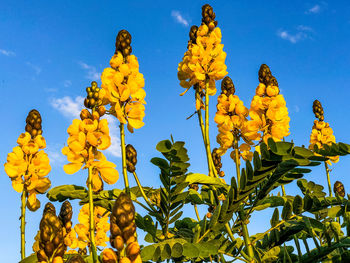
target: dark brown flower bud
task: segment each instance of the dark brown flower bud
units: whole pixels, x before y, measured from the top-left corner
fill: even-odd
[[[86,247],[83,249],[79,248],[78,253],[81,255],[86,255],[87,253],[87,248]]]
[[[30,111],[26,119],[26,124],[25,128],[26,132],[30,133],[32,138],[34,138],[38,135],[41,135],[42,133],[42,121],[40,113],[36,110],[34,109]]]
[[[99,95],[100,89],[96,81],[92,81],[91,83],[91,87],[87,87],[86,89],[87,93],[87,96],[85,100],[84,101],[84,106],[87,108],[92,109],[96,108],[101,105],[101,100],[99,99]],[[83,116],[84,118],[85,116],[85,115]],[[85,114],[87,115],[89,114]],[[81,117],[82,118],[82,114]]]
[[[222,168],[221,157],[218,153],[218,149],[216,148],[214,148],[212,152],[212,156],[213,162],[218,174],[220,174],[221,168]]]
[[[115,46],[116,46],[115,54],[119,53],[118,52],[118,51],[121,52],[124,58],[130,55],[132,51],[131,42],[131,34],[126,30],[120,30],[118,34],[116,40]]]
[[[77,254],[73,256],[69,258],[69,260],[65,263],[85,263],[85,261],[81,255],[79,254]]]
[[[215,18],[216,16],[214,12],[212,7],[208,4],[206,4],[202,6],[202,24],[206,24],[212,31],[213,27],[216,27],[217,25],[217,21],[215,21]]]
[[[51,202],[50,202],[46,203],[46,204],[43,211],[43,215],[48,212],[50,212],[54,214],[56,214],[56,210],[54,206]]]
[[[115,202],[113,208],[111,215],[110,222],[110,230],[111,234],[110,239],[112,247],[116,248],[119,251],[124,248],[125,241],[136,234],[136,226],[134,221],[135,215],[135,208],[132,201],[128,195],[124,193],[121,193]]]
[[[324,111],[321,103],[319,102],[321,101],[315,100],[313,103],[313,113],[314,113],[316,118],[317,118],[321,121],[325,120],[324,119]]]
[[[196,42],[198,27],[195,25],[193,25],[190,30],[189,35],[191,43],[196,44]]]
[[[58,216],[61,221],[63,225],[66,229],[66,233],[70,233],[72,224],[71,221],[73,213],[72,207],[69,201],[67,200],[62,204],[61,209],[59,215],[60,216]]]
[[[137,153],[135,148],[130,144],[129,143],[126,147],[126,158],[127,170],[131,173],[133,173],[136,169],[137,157]]]
[[[48,203],[45,207],[45,211],[41,220],[40,225],[40,236],[39,245],[40,249],[37,253],[38,261],[46,261],[45,258],[63,257],[65,250],[62,224],[56,215],[53,206]]]
[[[344,186],[340,181],[336,181],[334,184],[334,188],[333,189],[334,193],[339,195],[340,197],[344,197],[345,195],[345,190]]]
[[[227,76],[222,80],[221,85],[221,94],[225,94],[228,98],[229,95],[234,95],[235,91],[235,88],[232,79],[229,77]]]

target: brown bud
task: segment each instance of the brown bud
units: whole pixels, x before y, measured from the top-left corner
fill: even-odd
[[[208,4],[206,4],[202,6],[202,23],[207,25],[209,28],[209,30],[212,26],[211,27],[211,23],[213,23],[214,27],[217,26],[217,21],[215,21],[215,18],[216,16],[214,12],[212,7]],[[210,29],[212,30],[214,28]]]
[[[138,243],[137,242],[133,242],[129,244],[126,249],[126,255],[130,258],[128,259],[134,260],[136,257],[140,252],[140,247]]]
[[[42,119],[40,113],[36,110],[34,109],[29,112],[27,117],[26,119],[26,123],[25,130],[29,133],[30,133],[32,138],[34,138],[38,135],[41,135],[42,133],[42,125],[41,127]]]
[[[120,236],[116,236],[113,243],[113,247],[117,249],[119,251],[121,251],[124,247],[124,239]]]
[[[317,100],[316,99],[313,103],[313,113],[314,113],[316,118],[317,118],[321,121],[325,120],[324,119],[324,112],[321,102]]]
[[[198,27],[195,25],[193,25],[190,29],[189,35],[190,39],[190,41],[194,44],[196,44],[196,42]]]
[[[80,116],[81,120],[82,120],[86,119],[91,118],[91,114],[90,113],[87,109],[83,109],[80,114]]]
[[[135,148],[130,144],[129,143],[126,147],[126,152],[127,166],[127,170],[131,173],[133,173],[136,169],[135,164],[136,166],[137,160],[137,153]]]
[[[105,113],[106,112],[106,108],[104,106],[100,106],[97,111],[98,111],[99,115],[102,117]]]
[[[122,53],[123,57],[125,57],[131,54],[132,50],[131,46],[131,37],[130,33],[126,30],[123,30],[119,31],[117,36],[115,45],[116,47],[115,54],[119,53],[118,52],[118,51]]]
[[[235,88],[232,79],[228,76],[227,76],[222,80],[221,85],[221,94],[225,94],[228,98],[229,95],[234,95],[235,91]]]
[[[334,184],[334,188],[333,189],[334,193],[339,195],[340,197],[344,197],[345,195],[345,190],[344,186],[340,181],[336,181]]]

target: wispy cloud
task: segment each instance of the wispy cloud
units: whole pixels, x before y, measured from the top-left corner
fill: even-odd
[[[171,13],[171,15],[175,20],[177,22],[187,27],[188,25],[189,27],[189,22],[185,19],[179,11],[175,10],[174,9]]]
[[[290,42],[294,44],[300,41],[305,39],[310,38],[310,36],[309,34],[313,32],[313,29],[310,27],[302,25],[299,25],[294,33],[290,33],[289,31],[285,30],[281,30],[281,29],[277,31],[277,35],[281,38]]]
[[[79,118],[83,103],[84,99],[83,97],[79,96],[73,99],[68,96],[64,96],[66,97],[59,98],[55,98],[50,101],[51,106],[57,110],[66,117],[70,119]]]
[[[72,84],[73,83],[69,80],[65,80],[63,83],[64,87],[66,87],[66,88],[71,86]]]
[[[307,14],[316,14],[320,12],[321,10],[321,6],[317,4],[313,6],[306,11]]]
[[[42,70],[39,66],[35,65],[30,62],[26,62],[27,65],[35,71],[36,75],[39,75],[40,74]]]
[[[58,144],[54,145],[48,144],[45,150],[46,154],[47,153],[50,160],[50,164],[52,165],[59,166],[66,162],[66,158],[63,156],[61,152],[62,146]]]
[[[55,98],[50,101],[51,106],[57,110],[66,117],[70,120],[72,120],[75,118],[79,118],[83,103],[84,98],[80,96],[74,98],[68,97],[70,96],[66,96],[62,98]],[[120,140],[118,136],[117,123],[114,117],[107,115],[107,121],[108,119],[111,141],[111,146],[105,151],[109,154],[115,157],[121,157],[120,146]]]
[[[95,67],[87,64],[81,61],[78,62],[82,69],[86,70],[87,73],[85,77],[90,80],[95,81],[99,80],[101,73],[97,71]]]
[[[300,112],[300,107],[298,105],[294,105],[294,109],[296,113]]]
[[[15,56],[16,55],[15,52],[3,49],[0,49],[0,54],[7,56]]]

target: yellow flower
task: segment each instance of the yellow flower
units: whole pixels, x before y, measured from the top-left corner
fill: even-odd
[[[17,143],[21,146],[28,144],[31,139],[31,135],[27,132],[23,133],[22,133],[17,140]]]
[[[96,246],[103,246],[103,247],[107,246],[106,242],[110,241],[106,234],[110,227],[108,222],[110,213],[105,209],[95,205],[94,210],[95,235]],[[75,225],[74,229],[78,236],[78,247],[83,249],[90,243],[89,222],[89,204],[85,204],[81,209],[78,216],[78,220],[80,224]]]
[[[185,94],[190,87],[198,83],[202,85],[206,80],[210,80],[210,90],[207,91],[209,95],[215,95],[216,91],[215,84],[215,80],[221,80],[227,73],[227,67],[225,64],[226,54],[223,50],[223,44],[221,44],[221,30],[217,27],[211,32],[206,24],[202,24],[198,29],[196,43],[192,43],[188,46],[188,50],[186,51],[182,60],[178,66],[178,78],[182,87],[186,89],[181,95]]]
[[[82,121],[78,120],[74,120],[71,126],[67,130],[70,136],[67,141],[68,145],[62,149],[62,153],[67,156],[68,164],[64,165],[63,169],[68,174],[73,174],[79,171],[82,167],[84,169],[91,167],[93,174],[93,190],[96,191],[101,190],[103,186],[103,180],[109,184],[114,184],[118,178],[118,173],[113,163],[107,161],[103,154],[97,150],[106,150],[111,144],[109,133],[108,123],[106,119],[98,120],[100,119],[85,119]]]
[[[143,88],[145,84],[143,76],[139,71],[139,65],[136,56],[130,55],[124,58],[123,57],[122,53],[119,52],[113,56],[110,62],[111,68],[105,68],[101,76],[103,100],[105,104],[110,104],[113,113],[122,124],[128,124],[128,128],[130,132],[133,132],[133,128],[139,129],[144,125],[143,120],[145,114],[144,112],[145,108],[143,104],[146,104],[145,99],[146,93]]]
[[[329,123],[323,121],[315,120],[314,123],[310,137],[310,142],[309,149],[313,151],[316,144],[319,149],[323,149],[323,144],[331,145],[336,142],[335,137],[333,134],[333,130],[329,127]],[[335,163],[339,161],[339,156],[330,156],[328,161],[326,162],[331,165],[332,162]]]

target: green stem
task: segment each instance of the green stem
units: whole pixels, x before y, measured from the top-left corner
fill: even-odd
[[[156,211],[156,210],[153,206],[152,204],[147,197],[139,180],[137,175],[135,171],[134,170],[133,174],[136,182],[138,186],[142,196],[150,208],[154,211]]]
[[[248,231],[247,225],[243,222],[242,223],[242,232],[244,240],[245,245],[247,249],[248,255],[252,260],[254,258],[254,254],[251,242]],[[240,215],[241,217],[241,214]]]
[[[306,250],[309,255],[310,253],[310,251],[306,238],[303,238],[303,242]]]
[[[124,180],[125,190],[125,191],[130,197],[130,191],[128,179],[127,173],[126,158],[125,138],[124,125],[123,123],[122,123],[120,123],[120,134],[121,144],[122,162],[122,168]]]
[[[206,79],[205,86],[205,127],[204,132],[205,130],[205,144],[207,156],[208,168],[209,172],[209,176],[213,176],[213,171],[211,163],[211,161],[210,161],[212,157],[211,154],[210,144],[209,133],[209,91],[208,93],[209,87],[209,81],[210,80]]]
[[[247,248],[248,256],[252,259],[254,258],[254,254],[251,241],[249,235],[248,229],[246,224],[242,221],[243,219],[243,217],[242,212],[239,212],[239,216],[242,222],[242,232],[246,248]],[[236,168],[237,182],[239,186],[240,176],[240,166],[239,161],[238,142],[238,138],[236,137],[235,136],[234,141],[235,160]]]
[[[27,191],[24,189],[21,196],[21,224],[20,228],[21,234],[21,259],[22,261],[25,257],[25,221],[26,203],[26,197]]]
[[[232,232],[230,225],[227,223],[225,224],[225,228],[232,242],[236,241],[235,240],[235,239]]]
[[[298,262],[302,262],[301,259],[302,255],[300,247],[300,245],[299,241],[295,235],[293,235],[293,238],[297,249],[298,255]]]
[[[234,140],[234,144],[235,158],[234,163],[235,161],[236,171],[237,179],[237,183],[239,186],[240,178],[240,162],[239,157],[240,159],[238,148],[238,138],[235,137]]]
[[[286,194],[285,190],[284,185],[281,185],[282,193],[283,196],[286,196]]]
[[[325,167],[326,171],[327,179],[329,191],[329,196],[331,197],[333,196],[332,193],[331,180],[330,182],[329,168],[327,163],[325,161],[324,164],[325,162]]]
[[[90,245],[91,251],[93,258],[93,262],[96,263],[97,261],[97,254],[95,240],[95,230],[94,213],[94,209],[92,187],[92,168],[91,165],[88,169],[88,187],[89,207],[89,223],[90,241]]]
[[[205,147],[207,158],[207,162],[211,164],[211,168],[214,173],[215,177],[219,177],[218,176],[214,163],[212,159],[212,156],[210,150],[210,144],[209,147],[209,154],[208,151],[208,147],[207,147],[205,131],[203,119],[202,114],[202,112],[200,108],[197,112],[199,123],[201,130],[203,140]],[[209,166],[208,169],[209,171]]]
[[[196,203],[195,205],[194,203],[194,206],[195,212],[199,223],[201,221],[198,210]]]

